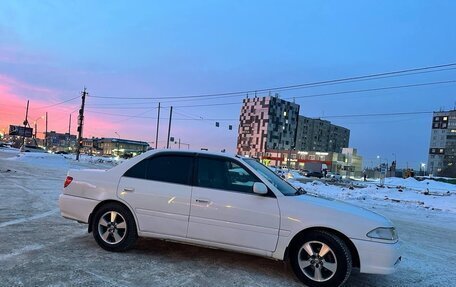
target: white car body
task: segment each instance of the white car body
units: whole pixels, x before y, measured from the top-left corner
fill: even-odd
[[[322,229],[335,233],[345,241],[352,254],[354,264],[364,273],[388,274],[393,272],[400,260],[400,243],[397,239],[393,240],[374,239],[367,236],[368,232],[380,227],[393,227],[391,221],[376,213],[339,201],[307,195],[285,196],[261,174],[244,162],[246,158],[221,154],[217,156],[241,163],[253,173],[273,192],[273,196],[265,196],[185,185],[131,178],[123,176],[126,171],[145,158],[169,151],[150,151],[129,160],[109,170],[70,170],[68,174],[73,179],[60,196],[59,202],[62,217],[90,224],[91,215],[98,206],[108,201],[120,203],[128,207],[135,219],[138,236],[151,237],[230,250],[283,260],[292,239],[300,233],[310,229]],[[191,153],[205,156],[207,152],[196,151]]]

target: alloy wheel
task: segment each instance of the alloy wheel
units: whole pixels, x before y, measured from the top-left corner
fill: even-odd
[[[98,223],[98,231],[101,238],[104,242],[112,245],[117,244],[123,240],[126,234],[127,226],[125,218],[119,212],[113,211],[108,211],[101,216]]]
[[[337,268],[337,260],[335,255],[332,249],[326,244],[322,242],[318,241],[310,241],[303,244],[298,253],[298,263],[301,269],[306,276],[310,279],[317,282],[324,282],[330,279],[335,275]]]

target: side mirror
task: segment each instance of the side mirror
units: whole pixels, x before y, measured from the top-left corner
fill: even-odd
[[[268,192],[268,190],[265,184],[260,182],[255,182],[253,186],[253,192],[257,194],[264,195],[266,195]]]

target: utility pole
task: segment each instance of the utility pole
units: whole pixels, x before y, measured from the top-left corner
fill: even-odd
[[[78,124],[78,130],[77,128],[78,134],[78,139],[76,153],[76,160],[79,161],[80,151],[80,150],[82,146],[82,136],[83,126],[84,114],[85,98],[88,93],[87,94],[86,89],[84,86],[84,89],[82,93],[82,103],[80,111],[79,109]]]
[[[70,112],[69,119],[68,134],[71,135],[71,120],[72,116]]]
[[[171,126],[172,116],[172,112],[173,108],[171,105],[170,110],[169,125],[168,130],[167,145],[167,147],[166,145],[167,149],[169,148],[170,134]]]
[[[47,147],[48,143],[47,141],[48,133],[48,112],[46,112],[45,117],[45,148],[47,151]]]
[[[180,151],[181,145],[181,140],[179,137],[178,142],[178,148]]]
[[[160,112],[160,101],[158,104],[158,109],[157,124],[156,135],[155,144],[155,148],[156,150],[158,146],[158,142],[159,128]]]
[[[24,123],[23,121],[24,127],[22,141],[22,149],[23,147],[25,151],[25,143],[26,129],[28,122],[28,116],[29,104],[29,100],[27,100],[27,102],[25,118]]]
[[[68,148],[70,148],[71,144],[71,116],[72,116],[70,112],[69,119],[68,134]]]

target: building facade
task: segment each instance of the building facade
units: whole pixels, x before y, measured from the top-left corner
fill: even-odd
[[[262,156],[261,160],[265,165],[278,167],[283,166],[298,170],[319,171],[326,170],[329,172],[339,173],[343,176],[350,177],[362,177],[363,171],[363,165],[362,167],[363,158],[358,154],[356,149],[352,148],[344,148],[341,153],[331,152],[305,151],[291,151],[269,150]]]
[[[340,153],[343,148],[347,148],[349,145],[350,130],[346,128],[332,124],[326,120],[309,118],[304,116],[299,116],[298,127],[297,125],[296,149],[304,151],[336,152]]]
[[[102,138],[97,141],[98,149],[102,150],[102,155],[123,156],[130,155],[134,156],[138,154],[142,153],[148,150],[149,144],[145,142],[132,140],[113,138]]]
[[[51,132],[45,133],[45,135],[44,144],[47,150],[56,151],[63,151],[70,152],[74,150],[76,146],[77,139],[76,135],[72,135],[68,133],[58,133],[54,131],[49,131]]]
[[[456,163],[456,110],[452,110],[450,111],[441,111],[433,113],[432,128],[431,134],[427,169],[430,175],[438,175],[445,172],[446,169],[453,168]]]
[[[282,151],[289,151],[294,150],[299,151],[330,152],[341,153],[343,148],[348,148],[349,142],[350,130],[330,123],[329,121],[299,116],[300,105],[286,101],[275,96],[258,98],[258,97],[244,99],[240,115],[240,121],[238,133],[237,149],[237,153],[241,155],[262,158],[267,152]]]
[[[240,154],[253,157],[260,157],[267,150],[279,149],[282,150],[288,150],[295,147],[296,130],[297,126],[299,111],[299,105],[281,99],[277,97],[264,97],[260,98],[257,97],[253,98],[247,98],[243,100],[243,104],[240,115],[240,122],[238,132],[237,153]]]

